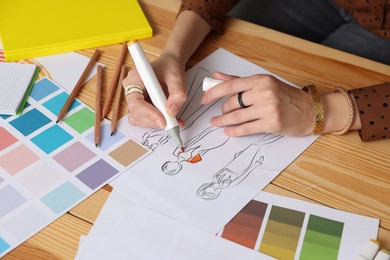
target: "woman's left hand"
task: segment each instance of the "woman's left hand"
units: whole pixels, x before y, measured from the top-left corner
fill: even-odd
[[[282,134],[290,136],[302,136],[310,134],[314,127],[314,112],[313,101],[311,95],[297,88],[291,86],[270,75],[260,74],[241,78],[217,72],[212,77],[225,81],[203,93],[201,104],[208,104],[224,96],[228,96],[222,107],[222,115],[214,117],[210,121],[213,126],[219,127],[226,126],[224,133],[229,136],[242,136],[265,132],[276,134]],[[238,99],[241,99],[241,106]],[[241,91],[241,97],[238,96]]]

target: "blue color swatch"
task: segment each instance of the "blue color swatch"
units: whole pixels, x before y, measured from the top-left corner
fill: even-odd
[[[110,124],[107,123],[101,126],[101,127],[99,147],[101,150],[105,150],[109,148],[121,140],[126,137],[121,131],[117,130],[115,132],[111,137],[111,133]],[[86,138],[94,144],[94,132],[91,132]]]
[[[9,248],[10,248],[10,246],[5,240],[0,237],[0,254]]]
[[[51,122],[51,120],[41,112],[34,108],[34,109],[31,110],[23,114],[10,122],[10,124],[14,127],[21,133],[25,136],[26,136],[32,133],[50,122]]]
[[[12,116],[10,115],[0,114],[0,117],[4,119],[6,119]]]
[[[35,83],[35,84],[29,96],[38,101],[44,98],[59,89],[59,87],[53,83],[53,82],[46,78],[43,78],[43,79]]]
[[[26,198],[25,198],[16,190],[12,187],[12,186],[8,185],[1,189],[0,190],[0,218],[1,218],[21,205],[26,202]]]
[[[69,96],[66,92],[63,92],[58,95],[43,103],[44,108],[45,107],[55,115],[58,115]],[[75,100],[71,103],[71,104],[68,110],[69,111],[70,111],[75,108],[81,104],[79,101]]]
[[[62,213],[67,210],[73,205],[83,198],[85,195],[84,193],[70,182],[66,182],[40,199],[45,205],[58,214]]]
[[[31,139],[31,141],[47,154],[48,154],[55,150],[69,141],[73,139],[73,136],[71,135],[59,126],[58,125],[54,125]]]

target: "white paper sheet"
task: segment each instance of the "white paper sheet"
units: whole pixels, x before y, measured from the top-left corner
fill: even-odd
[[[248,260],[253,259],[275,259],[258,252],[251,250],[229,241],[196,229],[192,227],[176,221],[170,218],[136,205],[129,200],[125,201],[124,197],[114,190],[113,190],[102,211],[102,212],[88,237],[83,237],[76,260],[90,260],[107,259],[126,260],[130,259],[137,260],[153,260],[157,259],[162,260],[173,260],[177,259],[196,260],[227,260],[244,259]],[[101,231],[105,229],[105,234],[94,231],[95,227]],[[117,216],[111,212],[118,212],[118,207],[122,208]],[[101,217],[106,219],[106,221],[100,221]]]
[[[305,259],[319,259],[310,251],[303,252],[303,248],[308,244],[317,245],[322,252],[337,253],[335,259],[345,260],[353,259],[370,239],[376,239],[380,220],[334,209],[324,206],[266,192],[261,192],[221,230],[217,236],[209,234],[142,207],[138,206],[114,189],[111,193],[89,234],[81,237],[76,260],[103,259],[147,259],[151,260],[160,259],[200,259],[204,260],[235,259],[270,259],[263,253],[263,244],[273,244],[275,254],[282,253],[284,249],[289,248],[292,254],[291,259],[301,259],[303,253]],[[285,210],[293,218],[297,212],[302,215],[302,225],[295,227],[301,230],[294,235],[291,226],[273,214],[274,207]],[[320,218],[317,222],[317,232],[310,222],[313,216]],[[335,232],[328,233],[327,230],[334,230],[341,226],[342,232],[335,236]],[[309,238],[307,234],[317,234],[314,240]],[[272,241],[269,236],[270,232],[277,240]],[[278,255],[270,255],[279,259]],[[297,244],[292,248],[293,241]],[[331,254],[324,254],[330,258]],[[253,247],[247,245],[252,243]]]
[[[86,67],[89,62],[90,58],[74,52],[67,53],[54,55],[35,58],[33,60],[42,68],[46,71],[50,73],[50,77],[65,89],[69,92],[71,92],[82,74]],[[92,78],[97,72],[97,66],[100,65],[104,67],[106,65],[97,62],[91,71],[86,78],[86,82]]]
[[[187,126],[180,131],[185,147],[185,153],[180,153],[175,142],[164,131],[157,129],[148,129],[128,126],[127,118],[122,118],[119,123],[127,133],[153,151],[148,157],[133,167],[126,173],[111,183],[115,188],[138,204],[211,233],[216,233],[246,204],[313,142],[318,137],[312,136],[297,138],[260,134],[244,137],[230,138],[223,134],[223,128],[212,128],[209,121],[212,116],[220,114],[222,100],[209,106],[200,105],[199,100],[202,94],[202,80],[216,70],[231,74],[244,76],[262,73],[270,74],[270,72],[224,50],[219,49],[188,71],[186,75],[189,100],[180,114],[180,118],[184,119]]]

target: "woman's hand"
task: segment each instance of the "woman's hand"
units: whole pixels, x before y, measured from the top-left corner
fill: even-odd
[[[211,118],[211,125],[219,127],[226,125],[225,134],[231,136],[239,136],[248,135],[265,132],[276,134],[282,134],[290,136],[302,136],[310,134],[314,127],[314,117],[315,119],[312,97],[308,93],[287,84],[270,75],[257,75],[241,78],[236,77],[218,72],[212,76],[225,81],[205,92],[201,101],[202,104],[208,104],[224,96],[228,96],[222,107],[222,115]],[[237,95],[242,92],[241,98],[242,102],[246,107],[242,108],[239,103]]]
[[[167,54],[163,54],[152,63],[152,66],[161,85],[168,97],[166,107],[168,114],[176,116],[178,112],[186,100],[186,96],[184,84],[184,66],[180,61],[172,55]],[[156,108],[154,107],[149,98],[146,90],[139,75],[137,69],[129,70],[127,77],[122,82],[123,87],[125,88],[130,85],[137,85],[142,87],[144,94],[137,92],[130,93],[126,97],[129,122],[131,125],[154,128],[164,128],[166,124],[165,119],[161,112]],[[179,124],[183,124],[180,120]]]

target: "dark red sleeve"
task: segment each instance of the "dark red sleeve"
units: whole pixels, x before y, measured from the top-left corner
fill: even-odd
[[[362,127],[361,131],[359,129],[359,134],[363,141],[368,141],[389,138],[390,136],[390,82],[385,83],[368,87],[355,89],[351,90],[356,102],[358,110],[356,115],[360,117]]]

